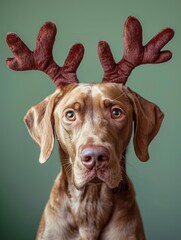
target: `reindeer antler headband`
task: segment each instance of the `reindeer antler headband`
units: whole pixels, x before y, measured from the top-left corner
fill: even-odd
[[[31,51],[17,35],[13,33],[9,33],[7,36],[7,43],[15,57],[7,59],[7,64],[11,69],[19,71],[22,70],[40,70],[49,75],[49,76],[58,88],[71,83],[77,83],[78,81],[76,74],[76,71],[84,55],[84,48],[82,44],[75,44],[71,49],[62,67],[58,66],[55,62],[53,58],[52,52],[56,34],[56,27],[52,22],[48,22],[43,25],[39,31],[37,38],[35,50]],[[122,59],[117,64],[115,61],[111,52],[109,45],[104,41],[99,42],[98,47],[98,54],[104,71],[103,82],[112,82],[125,84],[132,70],[139,65],[149,63],[160,63],[168,61],[173,56],[169,50],[161,51],[161,49],[174,37],[174,31],[169,28],[164,29],[154,37],[144,46],[142,44],[142,28],[140,22],[134,17],[128,17],[124,27],[124,54]]]

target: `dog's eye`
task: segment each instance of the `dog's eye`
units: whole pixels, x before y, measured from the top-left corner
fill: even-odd
[[[66,114],[66,118],[70,121],[75,121],[76,120],[76,116],[74,112],[70,110],[71,111],[67,111]]]
[[[111,111],[111,117],[115,119],[116,119],[120,118],[122,114],[122,110],[118,108],[112,108]]]

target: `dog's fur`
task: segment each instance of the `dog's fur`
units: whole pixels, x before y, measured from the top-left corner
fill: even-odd
[[[134,121],[134,137],[133,137],[135,152],[138,158],[143,161],[149,160],[148,146],[159,130],[163,117],[162,113],[156,105],[146,100],[122,84],[110,83],[103,83],[99,84],[70,84],[59,90],[47,98],[42,102],[30,109],[25,117],[25,121],[31,135],[35,141],[39,144],[41,149],[40,158],[40,162],[43,163],[48,159],[53,149],[54,141],[54,129],[59,143],[61,157],[62,169],[55,182],[41,220],[36,239],[57,240],[127,240],[141,240],[145,239],[144,232],[140,215],[135,199],[134,191],[131,183],[125,172],[125,162],[124,153],[132,135],[133,123]],[[96,159],[97,155],[101,155],[101,158]]]

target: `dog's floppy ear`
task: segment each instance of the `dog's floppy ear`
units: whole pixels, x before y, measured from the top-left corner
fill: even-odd
[[[161,111],[159,107],[153,103],[146,100],[136,93],[127,88],[129,93],[128,92],[128,96],[132,103],[134,111],[134,140],[133,138],[134,144],[135,152],[138,158],[142,161],[147,161],[149,158],[148,147],[150,143],[159,131],[164,115]]]
[[[54,138],[53,119],[52,114],[54,109],[55,101],[57,94],[57,92],[56,92],[45,99],[40,103],[32,107],[27,113],[24,118],[25,123],[31,136],[39,146],[40,146],[41,150],[39,158],[39,162],[42,163],[46,162],[47,160],[50,156],[54,146]]]

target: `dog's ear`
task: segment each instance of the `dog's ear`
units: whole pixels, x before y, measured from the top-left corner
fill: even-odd
[[[142,161],[147,161],[149,158],[148,147],[150,143],[159,131],[164,115],[161,111],[159,107],[153,103],[146,100],[136,93],[129,89],[128,90],[128,94],[129,98],[131,101],[133,106],[134,114],[133,119],[134,117],[134,136],[133,140],[134,144],[135,152],[138,158]]]
[[[47,160],[50,156],[54,146],[54,135],[53,122],[53,118],[52,114],[54,109],[55,101],[57,94],[57,92],[56,92],[45,99],[40,103],[32,107],[27,113],[24,118],[25,123],[31,136],[39,146],[40,146],[41,150],[39,158],[39,162],[42,163],[46,162]]]

